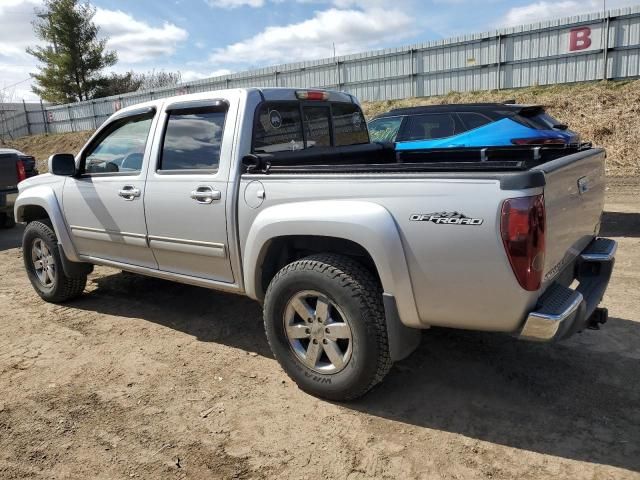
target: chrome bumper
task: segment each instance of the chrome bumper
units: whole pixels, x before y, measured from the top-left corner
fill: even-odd
[[[575,265],[574,278],[579,281],[578,287],[574,290],[564,285],[557,283],[550,285],[541,297],[534,311],[530,311],[518,338],[534,341],[550,341],[564,339],[588,327],[592,316],[597,316],[599,322],[602,323],[602,314],[596,311],[597,305],[601,300],[607,287],[612,272],[617,244],[614,240],[603,238],[597,238],[581,253]]]

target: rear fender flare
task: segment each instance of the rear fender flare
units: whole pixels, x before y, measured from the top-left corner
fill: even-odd
[[[244,257],[244,282],[247,295],[259,301],[264,295],[260,283],[262,263],[271,240],[280,237],[299,235],[327,236],[349,240],[363,247],[373,259],[381,281],[384,293],[395,298],[400,319],[406,326],[416,326],[420,324],[404,250],[397,226],[391,214],[383,207],[376,203],[365,201],[354,201],[323,200],[317,201],[288,203],[267,208],[256,217],[248,233]]]

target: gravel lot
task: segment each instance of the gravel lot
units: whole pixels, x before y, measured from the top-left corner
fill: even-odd
[[[248,299],[97,267],[82,298],[63,307],[44,303],[33,291],[23,271],[20,244],[21,228],[0,233],[0,478],[276,478],[280,479],[317,478],[533,478],[640,478],[640,182],[617,182],[609,189],[602,233],[619,239],[618,263],[605,302],[611,318],[601,331],[588,331],[558,345],[523,343],[507,336],[432,329],[424,333],[421,347],[411,357],[395,366],[386,381],[362,400],[349,404],[331,404],[304,394],[285,376],[271,355],[263,333],[260,307]]]

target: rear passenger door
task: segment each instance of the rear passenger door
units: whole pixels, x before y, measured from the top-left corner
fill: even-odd
[[[154,152],[155,162],[148,171],[145,195],[145,207],[149,245],[157,261],[159,270],[205,279],[231,283],[234,281],[230,262],[226,218],[228,176],[233,138],[233,126],[228,124],[228,102],[219,100],[179,102],[167,105],[161,119],[163,132]]]

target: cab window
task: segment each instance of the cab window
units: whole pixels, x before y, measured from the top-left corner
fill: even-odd
[[[102,137],[84,154],[84,174],[124,173],[137,174],[141,171],[145,149],[151,125],[153,114],[148,114],[114,122],[113,126],[107,128]]]
[[[355,104],[345,103],[332,103],[332,116],[334,127],[334,141],[336,146],[340,146],[369,143],[369,136],[366,121],[361,109]]]
[[[296,102],[289,104],[265,104],[260,108],[254,130],[254,151],[258,153],[267,153],[291,150],[298,150],[304,148],[302,128],[302,119],[299,106]]]
[[[178,172],[183,171],[203,170],[214,171],[218,169],[219,164],[226,112],[205,107],[192,109],[171,111],[168,118],[162,146],[162,151],[157,170]]]
[[[254,126],[253,151],[257,153],[269,153],[321,147],[340,146],[368,143],[369,137],[365,120],[361,110],[358,105],[344,102],[323,103],[277,102],[268,102],[261,105],[258,111]]]

